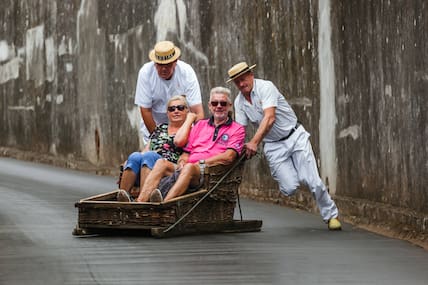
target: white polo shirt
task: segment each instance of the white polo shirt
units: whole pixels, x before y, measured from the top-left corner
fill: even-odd
[[[172,77],[170,80],[163,80],[158,74],[154,62],[149,62],[143,65],[138,74],[135,96],[135,104],[141,107],[152,109],[153,118],[156,124],[168,123],[168,118],[166,112],[167,101],[173,96],[178,95],[185,95],[189,106],[193,106],[202,103],[200,87],[196,74],[192,67],[188,64],[182,61],[178,60]],[[142,120],[141,123],[141,130],[143,133],[145,138],[148,138],[148,131]]]
[[[287,136],[292,128],[297,124],[297,118],[293,110],[283,96],[272,82],[260,79],[254,79],[253,89],[250,93],[252,104],[245,99],[245,98],[240,91],[234,102],[235,114],[235,120],[239,123],[245,126],[250,122],[257,128],[262,120],[264,114],[263,110],[270,107],[276,107],[275,116],[275,122],[270,130],[263,139],[264,142],[270,142],[277,141]]]

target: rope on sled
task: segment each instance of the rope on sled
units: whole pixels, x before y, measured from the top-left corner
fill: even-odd
[[[241,155],[238,161],[225,173],[209,191],[202,197],[181,217],[173,224],[162,232],[166,233],[174,228],[196,208],[203,200],[211,194],[226,177],[240,164],[243,159],[245,159],[245,155]],[[239,195],[239,191],[237,190],[236,189],[237,193],[238,203],[241,221],[243,220],[242,215],[240,202]]]

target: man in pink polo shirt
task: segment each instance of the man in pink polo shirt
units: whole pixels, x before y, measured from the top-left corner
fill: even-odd
[[[150,173],[147,177],[143,187],[137,200],[139,202],[145,202],[150,201],[154,202],[167,201],[185,193],[188,188],[198,188],[202,183],[201,168],[206,166],[225,165],[232,164],[241,153],[244,144],[245,136],[245,130],[243,126],[235,122],[231,117],[231,112],[232,102],[230,98],[230,90],[223,87],[216,87],[211,90],[210,94],[209,109],[212,115],[209,119],[200,120],[191,129],[187,145],[184,149],[184,153],[179,158],[177,166],[165,160],[158,160]],[[176,181],[168,191],[161,191],[157,189],[162,178],[168,176],[174,177]]]

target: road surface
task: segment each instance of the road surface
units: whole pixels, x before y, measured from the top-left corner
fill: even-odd
[[[71,234],[77,220],[77,211],[73,203],[83,198],[115,189],[115,179],[64,169],[6,158],[0,158],[0,284],[174,284],[388,284],[428,284],[428,251],[407,242],[383,237],[345,224],[342,232],[329,232],[318,215],[284,207],[247,200],[241,201],[244,219],[263,219],[262,231],[254,233],[222,234],[177,237],[168,239],[157,239],[141,236],[118,236],[76,237]]]

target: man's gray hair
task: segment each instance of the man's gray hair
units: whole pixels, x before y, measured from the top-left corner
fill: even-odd
[[[214,94],[218,94],[216,93],[225,94],[227,97],[227,99],[230,104],[232,103],[230,96],[231,96],[231,90],[225,87],[219,86],[212,88],[210,92],[210,102],[212,98],[213,93]]]

